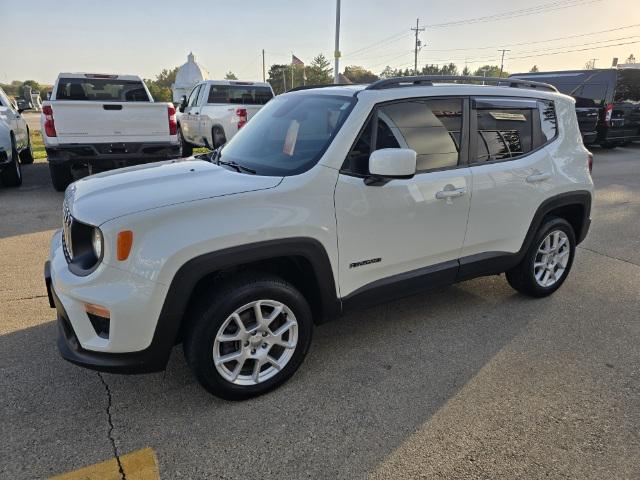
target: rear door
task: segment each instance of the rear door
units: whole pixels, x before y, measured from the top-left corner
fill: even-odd
[[[547,197],[549,190],[553,188],[554,168],[549,148],[545,148],[545,144],[554,140],[557,130],[557,122],[553,102],[522,98],[477,97],[472,100],[473,109],[471,116],[470,166],[473,180],[473,191],[467,233],[462,252],[461,269],[468,263],[478,259],[478,255],[500,255],[519,251],[536,210]]]

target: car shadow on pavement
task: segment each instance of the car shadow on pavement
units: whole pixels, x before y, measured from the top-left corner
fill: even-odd
[[[366,476],[462,388],[539,313],[536,303],[513,293],[501,277],[491,277],[412,297],[356,313],[317,328],[309,355],[300,370],[286,385],[264,396],[243,402],[227,402],[211,396],[196,383],[184,360],[180,346],[175,349],[166,372],[151,375],[123,376],[101,374],[108,388],[108,395],[99,375],[60,360],[55,347],[56,327],[53,322],[0,336],[0,344],[3,441],[0,452],[5,461],[5,472],[15,478],[36,478],[75,469],[112,457],[110,434],[122,455],[149,445],[158,455],[162,478],[273,478],[358,478]],[[114,425],[109,435],[109,421]]]

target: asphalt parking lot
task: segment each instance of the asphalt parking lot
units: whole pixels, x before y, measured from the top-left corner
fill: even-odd
[[[60,225],[62,195],[51,188],[46,162],[40,161],[23,169],[25,183],[19,190],[0,189],[0,426],[0,479],[43,479],[149,448],[157,459],[160,478],[289,479],[314,478],[547,478],[640,479],[640,144],[610,151],[595,149],[594,179],[597,189],[592,228],[586,241],[579,247],[573,270],[565,285],[551,298],[533,300],[514,293],[502,277],[483,278],[360,312],[317,328],[309,356],[295,377],[275,392],[247,402],[231,403],[211,397],[194,381],[178,346],[165,373],[142,376],[102,375],[67,364],[56,354],[54,312],[48,306],[42,273],[51,234]],[[133,473],[126,478],[153,478]]]

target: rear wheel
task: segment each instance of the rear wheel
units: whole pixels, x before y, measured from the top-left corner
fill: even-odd
[[[572,226],[564,219],[556,217],[552,217],[545,222],[539,230],[524,258],[520,264],[506,273],[507,280],[512,287],[518,291],[529,296],[540,297],[550,295],[558,289],[566,279],[572,266],[576,243],[575,236]]]
[[[177,132],[181,151],[180,158],[189,157],[193,155],[193,145],[185,140],[180,126],[179,125]]]
[[[290,378],[300,366],[309,348],[313,326],[310,308],[304,297],[292,285],[277,276],[254,274],[239,277],[214,294],[212,299],[201,304],[193,318],[185,335],[184,348],[187,361],[201,385],[214,395],[231,400],[245,399],[265,393],[280,385]]]
[[[31,141],[30,137],[29,130],[27,130],[28,140],[28,144],[26,148],[20,153],[20,162],[23,164],[32,164],[34,161],[34,157],[33,157]]]
[[[22,183],[22,175],[18,152],[15,144],[15,140],[12,136],[11,140],[12,152],[12,160],[10,164],[6,165],[0,173],[0,180],[3,185],[9,187],[19,187]]]
[[[65,163],[59,164],[49,163],[49,169],[52,182],[54,189],[61,192],[65,191],[68,185],[73,182],[73,177],[70,165]]]

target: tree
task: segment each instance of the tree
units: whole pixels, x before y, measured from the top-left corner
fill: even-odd
[[[625,63],[630,64],[636,63],[636,59],[634,55],[635,54],[630,54],[628,58],[627,58]]]
[[[163,87],[171,88],[175,81],[176,77],[179,67],[175,67],[169,70],[163,69],[156,77],[155,82],[158,86]]]
[[[462,72],[462,76],[471,76],[472,74],[472,73],[468,66],[465,65],[465,66]]]
[[[378,80],[379,78],[377,75],[361,66],[347,66],[344,71],[344,76],[354,83],[371,83]]]
[[[331,64],[325,56],[321,53],[314,57],[309,67],[306,68],[307,84],[312,85],[320,85],[331,84],[333,80],[333,70],[330,65]]]
[[[237,76],[231,71],[228,71],[225,76],[225,79],[230,80],[237,80]]]
[[[484,65],[475,71],[473,75],[483,77],[483,76],[490,77],[500,77],[500,67],[496,65]],[[501,76],[505,77],[509,75],[509,72],[503,71]]]
[[[291,87],[290,66],[285,64],[274,64],[269,68],[267,80],[271,85],[276,95],[281,94],[290,89]]]
[[[537,65],[533,65],[533,66],[530,70],[529,72],[531,73],[535,73],[539,72],[539,69]]]
[[[143,79],[155,101],[170,102],[173,100],[173,96],[171,88],[174,83],[178,71],[178,67],[174,67],[173,69],[164,69],[153,79]]]
[[[32,91],[40,91],[42,87],[39,83],[33,80],[26,80],[22,85],[21,90],[26,86],[32,87]]]
[[[387,65],[384,70],[379,74],[380,78],[391,78],[395,76],[395,70],[391,69],[391,67]]]

